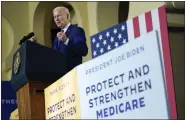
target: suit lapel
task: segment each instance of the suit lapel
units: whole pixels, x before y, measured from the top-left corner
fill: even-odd
[[[73,25],[71,24],[68,28],[66,32],[66,36],[69,38],[70,33],[72,30]]]

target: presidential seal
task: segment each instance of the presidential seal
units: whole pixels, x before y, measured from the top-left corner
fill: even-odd
[[[20,52],[17,52],[15,56],[14,63],[14,74],[17,74],[20,68],[21,58],[21,56]]]

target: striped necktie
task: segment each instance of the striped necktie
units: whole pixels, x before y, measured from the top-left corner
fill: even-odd
[[[63,28],[61,31],[62,32],[64,32]]]

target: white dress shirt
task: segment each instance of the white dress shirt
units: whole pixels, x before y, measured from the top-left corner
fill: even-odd
[[[62,29],[64,32],[65,33],[71,24],[72,23],[68,23],[68,25],[63,29]],[[68,45],[69,39],[67,37],[67,40],[63,43],[66,45]]]

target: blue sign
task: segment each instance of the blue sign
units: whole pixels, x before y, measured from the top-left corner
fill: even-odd
[[[17,107],[16,92],[13,88],[12,89],[11,82],[9,81],[1,81],[1,119],[4,120],[9,120],[11,114]]]

